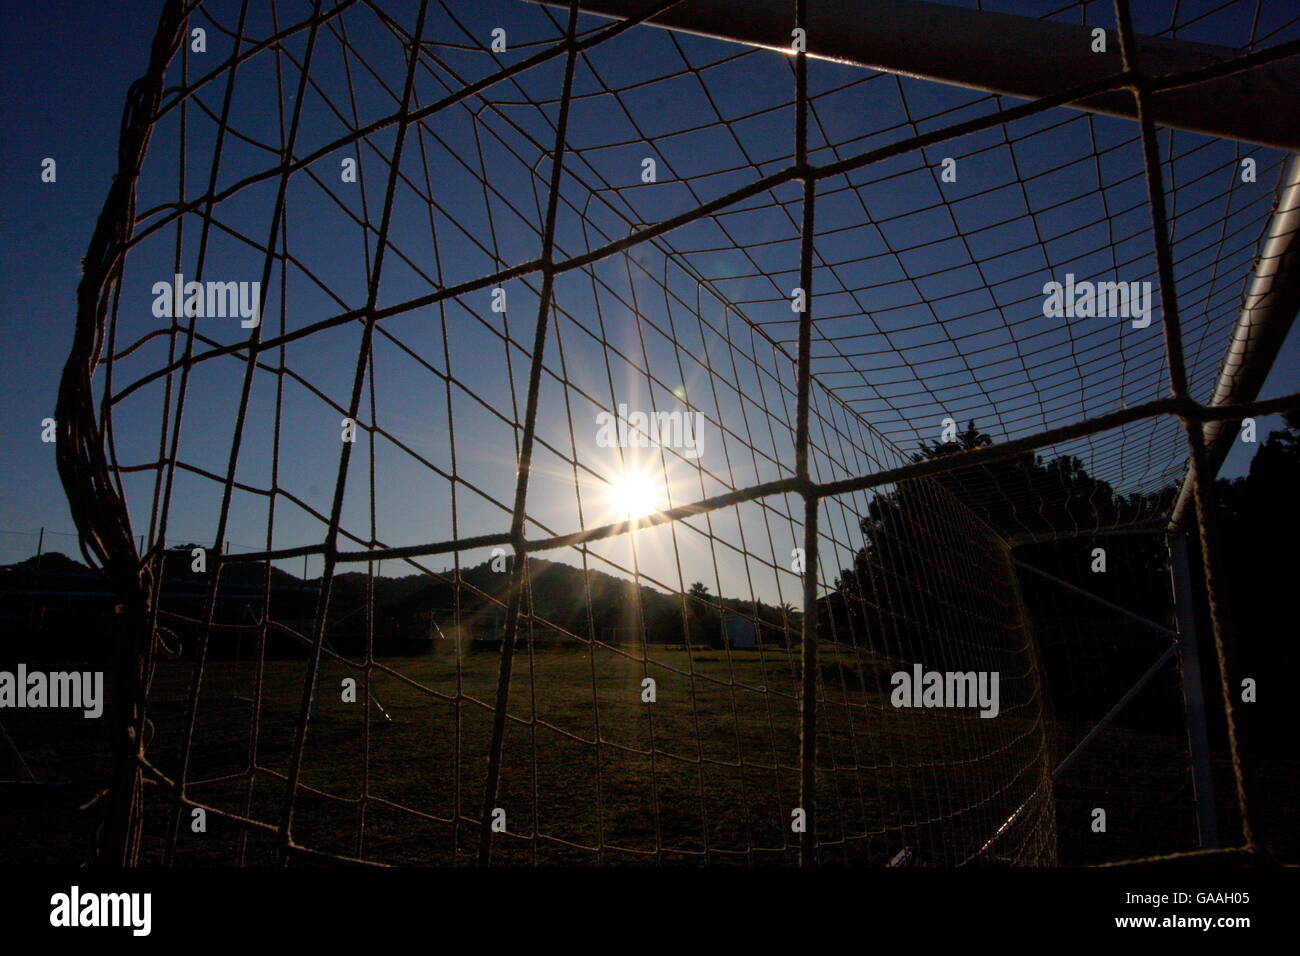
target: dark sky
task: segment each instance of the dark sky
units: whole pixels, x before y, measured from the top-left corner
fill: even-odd
[[[51,1],[6,4],[6,28],[0,35],[0,108],[3,116],[0,158],[15,175],[3,198],[3,227],[0,231],[0,278],[5,304],[2,326],[9,346],[4,350],[0,428],[7,449],[0,470],[0,530],[29,532],[43,526],[69,532],[72,525],[54,464],[53,445],[40,443],[40,420],[53,414],[58,380],[72,340],[79,265],[115,170],[118,129],[127,88],[144,69],[159,7],[156,3],[131,0],[119,4]],[[31,539],[0,535],[4,561],[31,553]],[[40,163],[45,156],[58,160],[58,183],[40,182]],[[75,555],[75,542],[64,538],[62,550]]]

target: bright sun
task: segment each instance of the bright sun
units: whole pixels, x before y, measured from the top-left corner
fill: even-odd
[[[657,482],[648,475],[637,473],[628,473],[621,479],[614,482],[610,489],[610,498],[612,507],[618,520],[637,520],[658,511],[659,488]]]

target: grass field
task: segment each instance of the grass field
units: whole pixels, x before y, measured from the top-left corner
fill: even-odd
[[[507,830],[494,841],[493,860],[500,863],[794,863],[798,836],[790,830],[791,810],[798,805],[798,710],[793,659],[783,650],[697,652],[654,648],[649,663],[603,648],[517,653],[497,805],[505,809]],[[391,863],[471,863],[475,857],[498,662],[494,653],[384,659],[372,671],[372,692],[387,712],[341,701],[341,680],[359,672],[327,659],[306,746],[293,831],[295,842],[319,851]],[[1006,708],[996,720],[980,720],[973,711],[897,710],[875,690],[876,680],[831,657],[821,665],[826,696],[820,708],[818,798],[823,863],[884,863],[906,845],[923,864],[965,862],[1033,792],[1041,776],[1040,729],[1029,706]],[[1096,862],[1190,847],[1191,799],[1183,741],[1114,727],[1055,787],[1056,823],[1038,803],[998,840],[991,854],[1004,862]],[[210,662],[196,722],[189,776],[193,800],[274,825],[279,821],[305,670],[304,662],[270,661],[263,674],[258,733],[252,732],[255,675],[250,664]],[[95,823],[94,799],[107,768],[103,725],[65,711],[8,711],[4,723],[36,776],[65,786],[0,786],[5,860],[74,861],[85,858]],[[212,814],[202,834],[180,827],[178,863],[273,862],[274,839]],[[176,775],[191,664],[160,664],[150,708],[156,735],[148,751],[164,774]],[[160,860],[167,817],[160,786],[149,786],[145,857]],[[1091,806],[1108,807],[1108,834],[1089,832]],[[1057,727],[1056,752],[1087,728]],[[7,751],[0,756],[0,778],[21,775]],[[656,680],[656,703],[642,703],[642,679]],[[258,772],[248,773],[254,743]]]

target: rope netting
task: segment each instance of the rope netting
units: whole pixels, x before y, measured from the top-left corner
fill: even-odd
[[[525,3],[231,2],[167,3],[148,72],[128,98],[117,177],[85,262],[76,341],[59,400],[59,465],[88,558],[109,572],[121,598],[115,778],[103,853],[120,862],[148,861],[1054,863],[1053,730],[1036,645],[1010,552],[1014,536],[1102,529],[1166,515],[1186,463],[1204,513],[1202,424],[1287,405],[1206,406],[1286,165],[1283,153],[1155,127],[1143,105],[1152,94],[1295,54],[1297,19],[1246,16],[1241,58],[1193,76],[1149,77],[1136,68],[1032,103],[645,26],[670,0],[621,21]],[[1152,285],[1147,323],[1044,316],[1043,282],[1064,277]],[[935,672],[999,677],[984,708],[898,706],[895,676]],[[1133,34],[1124,2],[1073,4],[1042,16],[1111,29],[1130,63]],[[1139,123],[1063,108],[1104,91],[1132,91]],[[1235,2],[1190,12],[1175,4],[1165,36],[1212,28]],[[1254,187],[1235,174],[1247,155],[1258,164]]]

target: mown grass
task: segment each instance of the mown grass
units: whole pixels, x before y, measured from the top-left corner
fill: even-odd
[[[653,647],[650,662],[603,647],[516,654],[496,806],[505,809],[507,831],[493,839],[494,863],[794,863],[797,854],[790,812],[799,805],[797,665],[788,650],[694,652]],[[342,680],[361,673],[336,661],[325,660],[303,757],[292,832],[295,843],[326,853],[392,863],[465,864],[476,858],[499,661],[494,653],[387,659],[371,670],[371,693],[385,710],[342,701]],[[896,710],[880,692],[876,676],[828,654],[823,662],[816,806],[823,863],[884,863],[906,846],[920,863],[949,864],[969,860],[1039,785],[1042,733],[1031,706],[1010,704],[996,720],[980,720],[974,711]],[[259,695],[253,665],[220,661],[208,664],[190,750],[190,797],[207,806],[276,826],[283,807],[305,674],[301,661],[267,661]],[[1093,862],[1188,848],[1190,807],[1184,746],[1161,735],[1116,729],[1104,735],[1055,790],[1060,862]],[[0,856],[9,861],[76,861],[85,858],[97,819],[94,798],[107,769],[105,725],[62,711],[9,711],[4,722],[37,777],[67,786],[0,786]],[[274,862],[275,840],[211,813],[205,833],[192,833],[188,811],[178,831],[177,861],[189,864]],[[170,662],[159,666],[150,706],[155,735],[148,750],[162,773],[178,775],[192,665]],[[995,843],[988,857],[1005,862],[1043,862],[1056,858],[1056,834],[1036,804]],[[170,815],[162,787],[147,787],[146,860],[161,860]],[[1098,799],[1110,806],[1108,834],[1094,834],[1086,826]],[[20,775],[10,753],[0,754],[0,778]],[[1060,727],[1054,750],[1086,728]],[[656,702],[642,702],[643,679],[656,681]],[[255,731],[253,698],[261,698]]]

